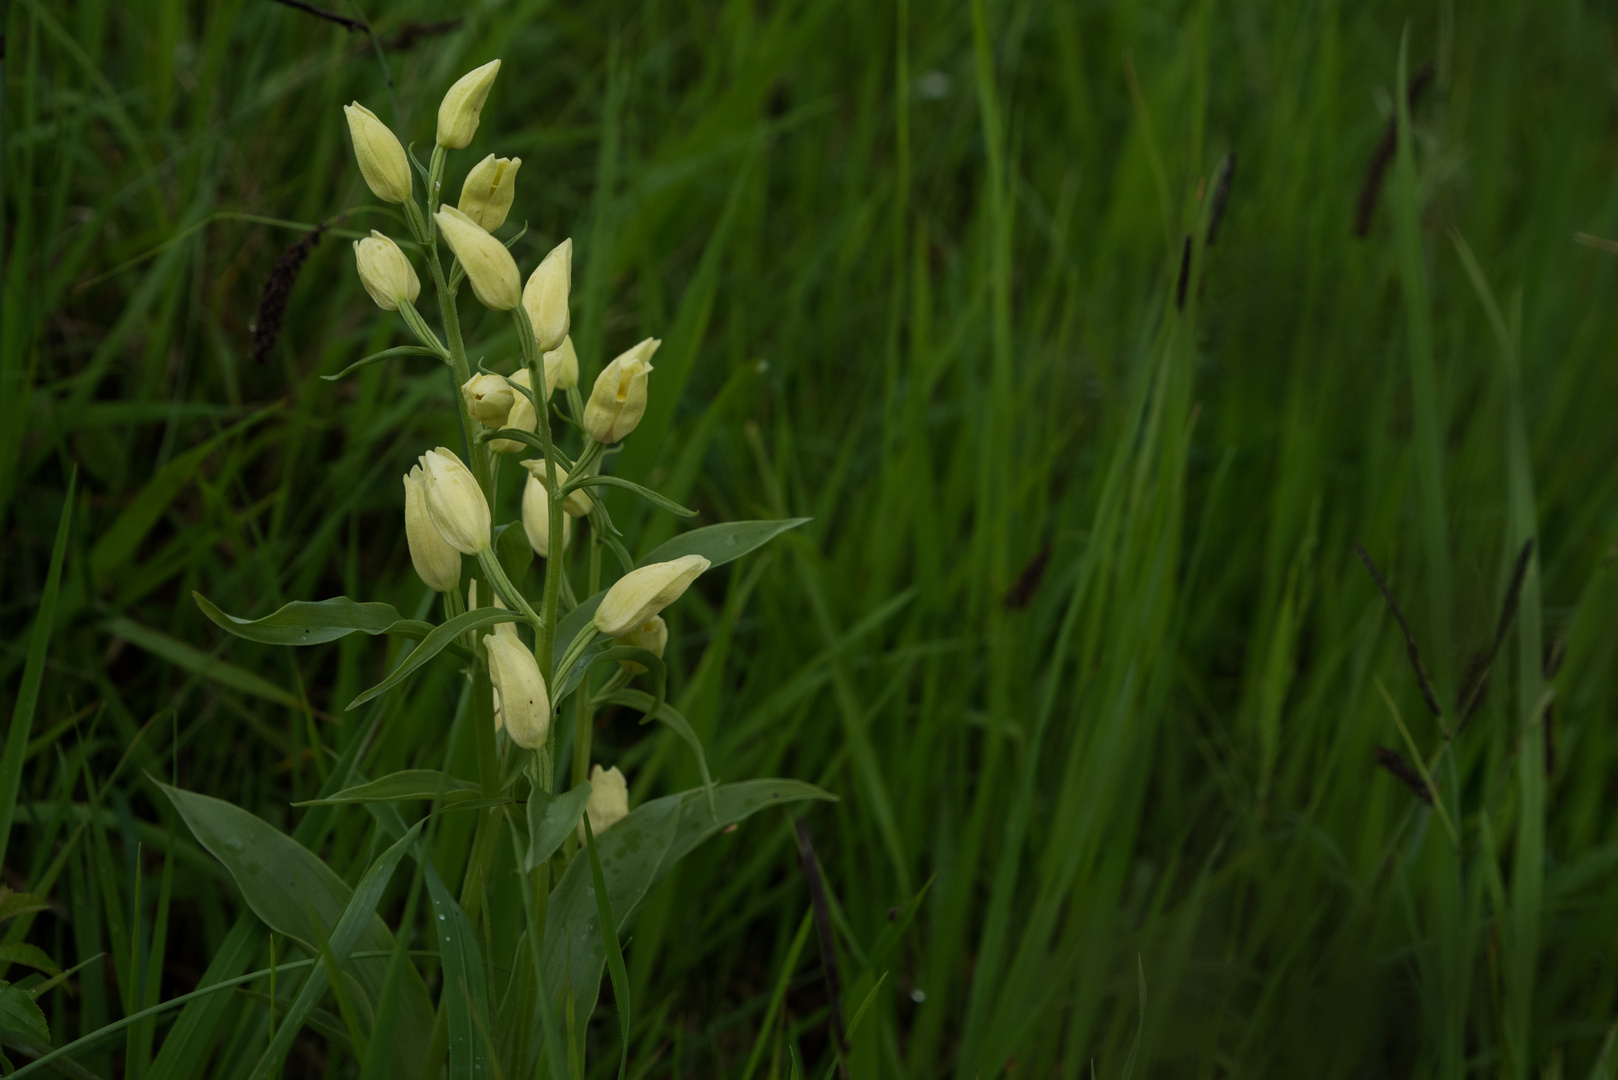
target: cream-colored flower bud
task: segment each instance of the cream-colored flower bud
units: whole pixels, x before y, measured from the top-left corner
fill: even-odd
[[[581,490],[575,490],[565,495],[563,509],[566,514],[575,517],[587,517],[591,508],[591,502],[587,494]],[[547,462],[543,459],[531,459],[518,462],[530,472],[528,473],[549,491]],[[558,485],[565,487],[569,474],[558,465],[556,471]]]
[[[364,179],[374,194],[385,202],[398,204],[409,200],[413,193],[413,178],[405,150],[394,133],[369,110],[356,101],[344,107],[354,145],[356,157]]]
[[[525,484],[522,501],[522,524],[531,546],[537,555],[548,558],[550,553],[549,502],[545,487],[530,474]],[[571,538],[572,518],[564,513],[562,520],[562,549],[566,550]]]
[[[532,403],[526,394],[512,390],[513,399],[511,408],[502,426],[529,432],[537,431],[537,422]],[[527,444],[510,439],[495,439],[488,443],[490,450],[496,453],[514,453],[531,449]],[[528,370],[521,367],[516,373],[509,377],[508,382],[528,388],[531,382]]]
[[[649,361],[661,343],[658,339],[647,338],[623,353],[606,366],[597,378],[585,407],[584,426],[590,437],[601,443],[617,443],[630,434],[638,424],[646,409],[649,374],[653,369]]]
[[[439,108],[436,141],[439,146],[449,149],[462,149],[468,145],[479,126],[480,114],[502,62],[496,59],[467,73],[454,83],[444,97]]]
[[[458,205],[459,210],[487,231],[492,232],[504,223],[514,199],[515,181],[521,162],[521,158],[497,158],[492,153],[472,168],[464,181]]]
[[[591,790],[586,809],[591,831],[598,839],[608,829],[626,817],[629,813],[627,783],[625,776],[616,766],[610,769],[604,769],[598,763],[592,767],[590,775]],[[582,822],[576,829],[580,844],[585,842],[585,827]]]
[[[449,592],[457,589],[461,570],[461,556],[445,539],[431,520],[426,505],[426,478],[418,464],[404,477],[406,538],[413,564],[418,576],[432,589],[439,592]]]
[[[564,336],[561,346],[543,355],[547,384],[549,388],[569,389],[578,385],[579,377],[579,364],[576,352],[570,336]]]
[[[550,251],[530,276],[523,291],[522,302],[529,317],[538,346],[543,353],[558,349],[568,334],[570,318],[568,305],[571,279],[572,239],[566,239]]]
[[[525,749],[536,750],[544,746],[549,732],[551,710],[546,687],[534,655],[513,635],[489,632],[483,638],[493,689],[499,701],[502,725],[514,742]]]
[[[615,639],[615,645],[644,649],[660,659],[664,654],[668,638],[667,624],[664,619],[659,615],[653,617],[624,635]],[[620,666],[627,672],[633,675],[645,673],[648,669],[642,664],[628,660],[619,660]]]
[[[445,206],[434,215],[439,231],[461,264],[479,302],[494,310],[512,310],[522,299],[521,279],[516,263],[504,244],[459,210]]]
[[[373,230],[369,238],[353,242],[357,268],[363,285],[379,307],[387,311],[395,311],[403,303],[413,304],[420,293],[420,281],[409,260],[395,242],[383,233]]]
[[[622,577],[610,588],[598,607],[593,620],[598,630],[614,638],[625,636],[644,624],[680,597],[694,580],[712,564],[707,558],[692,554],[667,562],[656,563],[635,569]]]
[[[503,376],[479,373],[468,380],[461,388],[462,396],[472,417],[480,423],[491,428],[503,428],[514,405],[516,394]]]
[[[432,522],[450,546],[463,554],[474,555],[490,548],[491,514],[482,491],[472,473],[453,452],[442,446],[420,457],[425,479],[426,507]]]

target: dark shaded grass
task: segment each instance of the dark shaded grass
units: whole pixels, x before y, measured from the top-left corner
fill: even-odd
[[[674,620],[675,701],[705,740],[715,776],[797,775],[845,797],[811,818],[851,1016],[874,983],[863,965],[892,908],[934,881],[849,1049],[852,1076],[1119,1075],[1137,1033],[1136,956],[1151,992],[1134,1075],[1325,1076],[1586,1073],[1618,1011],[1613,961],[1618,590],[1608,566],[1618,530],[1618,368],[1611,362],[1618,260],[1572,236],[1618,237],[1611,13],[1598,5],[809,4],[367,5],[394,87],[391,99],[370,40],[279,4],[11,4],[7,15],[4,324],[0,328],[0,670],[17,686],[71,467],[82,484],[5,872],[60,908],[8,927],[67,963],[107,950],[103,973],[44,1003],[58,1042],[189,988],[241,910],[233,890],[152,793],[142,771],[242,804],[309,841],[352,883],[375,852],[368,818],[294,811],[371,720],[339,710],[386,669],[389,646],[368,638],[290,653],[223,639],[187,599],[193,588],[242,616],[323,595],[423,604],[402,542],[398,477],[417,452],[453,438],[444,375],[409,359],[331,385],[317,378],[400,339],[358,288],[346,239],[372,227],[402,232],[359,182],[338,106],[357,97],[426,148],[441,87],[493,55],[507,63],[471,152],[521,155],[525,266],[567,234],[576,242],[575,333],[587,369],[648,333],[666,339],[653,391],[674,404],[633,441],[623,464],[711,520],[812,513],[813,526],[701,586]],[[808,898],[789,823],[758,820],[691,857],[641,912],[626,952],[635,1008],[630,1074],[739,1076]],[[447,664],[383,707],[367,770],[473,765]],[[1486,697],[1444,755],[1396,626],[1349,546],[1362,539],[1408,615],[1442,705],[1464,688],[1467,656],[1499,648]],[[1413,184],[1401,190],[1395,144],[1365,240],[1351,237],[1365,177],[1391,121],[1405,19],[1409,70],[1433,63],[1433,86],[1415,113]],[[830,1063],[827,992],[812,948],[803,952],[764,1061]],[[682,747],[604,712],[597,741],[644,798],[698,782]],[[220,684],[107,630],[119,617],[215,655],[291,693],[297,709]],[[288,293],[279,343],[254,365],[248,328],[281,251],[330,219]],[[1376,747],[1406,748],[1374,680],[1397,703],[1461,842],[1377,764]],[[269,1038],[262,1001],[238,997],[212,1048],[219,1076]],[[471,356],[509,355],[505,325],[466,306]],[[439,871],[457,882],[472,823],[449,816],[438,833]],[[1431,320],[1432,393],[1411,380],[1412,318]],[[1242,160],[1213,238],[1206,198],[1227,151]],[[614,515],[641,551],[673,529],[624,503]],[[174,868],[164,957],[127,960],[155,939],[163,868]],[[139,1042],[113,1041],[83,1064],[110,1077]],[[1438,453],[1441,506],[1416,467],[1423,430]],[[1448,233],[1464,236],[1491,290],[1492,317]],[[619,1035],[603,1014],[591,1058],[605,1076]],[[1540,719],[1541,685],[1555,691],[1555,771]],[[345,1059],[311,1032],[301,1062]],[[1505,595],[1521,596],[1515,627],[1496,640]],[[405,908],[399,882],[382,904],[391,923]]]

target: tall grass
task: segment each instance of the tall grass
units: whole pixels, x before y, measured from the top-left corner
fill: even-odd
[[[441,86],[495,55],[506,63],[474,151],[521,155],[528,265],[571,228],[576,247],[575,340],[591,364],[653,331],[663,336],[651,410],[622,462],[710,521],[808,515],[814,523],[694,591],[674,617],[678,706],[703,738],[715,777],[798,776],[843,797],[806,817],[828,890],[855,1076],[1614,1076],[1618,635],[1618,447],[1618,254],[1574,237],[1618,238],[1612,11],[1595,4],[824,2],[371,4],[372,37],[278,4],[13,0],[5,17],[4,322],[0,329],[0,679],[17,688],[1,778],[14,794],[4,883],[52,902],[4,923],[4,938],[81,970],[37,999],[56,1046],[194,989],[211,961],[245,974],[287,959],[153,785],[162,780],[231,801],[296,834],[352,886],[381,849],[367,819],[294,808],[351,757],[372,773],[473,762],[457,673],[430,668],[400,698],[343,713],[389,661],[371,637],[291,652],[224,638],[189,600],[194,588],[239,615],[339,593],[426,609],[403,545],[397,477],[417,452],[453,436],[443,376],[407,359],[334,384],[319,379],[397,340],[367,312],[345,237],[384,223],[353,167],[337,104],[358,97],[425,147]],[[765,815],[689,857],[646,901],[627,940],[633,1076],[822,1076],[833,1060],[830,1005],[792,823]],[[131,1024],[76,1057],[82,1075],[230,1075],[258,1058],[277,1016],[267,978]],[[682,743],[606,713],[595,742],[642,799],[699,783]],[[278,345],[256,364],[248,333],[270,265],[332,206],[344,206],[296,277]],[[286,1075],[360,1076],[341,1001],[328,997],[288,1057]],[[1381,569],[1415,636],[1442,714],[1428,710],[1396,620],[1350,545],[1357,539]],[[433,950],[415,887],[401,874],[379,909],[413,949]],[[1351,233],[1368,165],[1394,116],[1404,115],[1365,239]],[[437,832],[437,870],[455,887],[471,841],[471,816],[448,815]],[[1519,601],[1473,717],[1459,715],[1511,595]],[[612,1073],[619,1034],[606,1005],[591,1028],[590,1075]],[[1433,809],[1375,762],[1381,745],[1428,773]],[[674,529],[623,502],[612,510],[640,551]],[[1233,152],[1237,168],[1214,244],[1206,243],[1216,165]],[[471,356],[501,347],[497,323],[468,321]],[[1435,83],[1411,110],[1400,85],[1429,61]]]

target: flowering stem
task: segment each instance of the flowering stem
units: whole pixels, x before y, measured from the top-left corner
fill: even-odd
[[[552,442],[549,417],[549,397],[543,369],[543,362],[527,311],[520,305],[513,309],[513,316],[527,369],[530,375],[530,386],[535,392],[535,414],[547,469],[546,491],[560,493],[556,469],[555,451]],[[560,592],[561,557],[546,559],[544,591],[535,653],[548,690],[555,693],[553,656],[555,625]],[[562,497],[558,494],[547,499],[549,536],[559,538],[563,536]]]

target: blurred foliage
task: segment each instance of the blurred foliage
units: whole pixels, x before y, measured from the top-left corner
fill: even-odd
[[[0,679],[19,686],[72,469],[80,480],[5,868],[7,884],[53,903],[5,926],[65,967],[108,954],[39,1000],[57,1044],[193,987],[244,905],[217,864],[191,841],[153,779],[229,800],[300,836],[352,885],[381,845],[368,816],[296,809],[349,748],[371,773],[470,763],[459,674],[441,662],[376,711],[341,709],[386,669],[388,646],[367,636],[293,652],[226,638],[191,603],[193,589],[242,617],[335,594],[428,610],[404,548],[399,477],[420,450],[455,439],[445,376],[410,357],[331,383],[319,378],[405,338],[373,313],[352,269],[349,237],[402,227],[370,199],[351,157],[339,106],[357,98],[427,149],[440,88],[489,57],[506,64],[464,166],[489,152],[521,156],[522,263],[574,237],[574,333],[586,373],[643,335],[661,336],[652,415],[617,465],[715,520],[807,515],[814,523],[701,584],[671,618],[676,702],[705,741],[715,777],[797,776],[843,796],[810,816],[843,957],[854,1076],[912,1076],[1138,1076],[1613,1075],[1610,1031],[1618,1015],[1618,792],[1617,471],[1618,202],[1613,10],[1591,3],[857,2],[408,2],[367,6],[372,34],[264,0],[15,2],[5,18],[4,320],[0,330]],[[809,905],[789,822],[764,815],[695,854],[650,896],[629,938],[633,1076],[821,1074],[831,1060],[820,958],[796,936]],[[608,712],[596,742],[642,800],[698,782],[679,740]],[[1403,31],[1410,70],[1435,65],[1413,118],[1413,172],[1389,164],[1365,239],[1351,235],[1365,177],[1394,112]],[[280,254],[319,222],[326,230],[290,287],[283,331],[265,363],[248,359],[263,282]],[[1493,640],[1519,549],[1537,543],[1481,707],[1458,736],[1455,705]],[[268,1038],[267,989],[229,996],[213,1076]],[[78,1057],[97,1076],[134,1075],[169,1035],[166,1018]],[[1428,713],[1396,622],[1350,546],[1360,540],[1407,614],[1446,716]],[[336,1020],[303,1034],[286,1075],[359,1075]],[[1375,763],[1379,745],[1413,758],[1389,704],[1430,764],[1444,820]],[[472,357],[509,355],[503,321],[463,305]],[[1216,244],[1206,248],[1207,187],[1226,152],[1237,162]],[[458,881],[471,823],[448,817],[437,838],[438,869]],[[675,530],[622,501],[614,512],[638,552]],[[592,1030],[592,1076],[611,1071],[618,1033],[603,1007]],[[893,913],[926,886],[913,928],[872,958]],[[398,926],[407,891],[396,881],[380,911]]]

